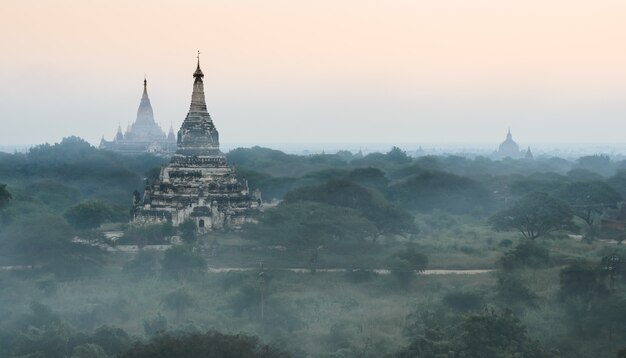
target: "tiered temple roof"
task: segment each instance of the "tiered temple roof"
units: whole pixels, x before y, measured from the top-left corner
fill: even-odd
[[[137,224],[153,223],[171,221],[175,227],[186,220],[192,220],[200,231],[219,230],[226,228],[238,228],[246,222],[255,222],[261,206],[260,192],[250,192],[246,181],[238,177],[233,167],[228,165],[225,156],[219,149],[219,135],[206,106],[203,82],[203,74],[198,60],[197,68],[193,75],[194,81],[190,109],[177,135],[177,149],[169,164],[161,168],[158,180],[153,184],[146,187],[143,198],[136,194],[133,210],[133,222]]]
[[[124,153],[136,153],[151,152],[159,154],[172,154],[176,148],[175,143],[175,138],[171,138],[167,137],[157,122],[155,122],[153,111],[147,91],[147,81],[144,77],[144,85],[142,97],[138,108],[135,122],[127,128],[126,132],[122,133],[121,126],[119,126],[116,135],[112,141],[107,141],[102,138],[99,148]]]

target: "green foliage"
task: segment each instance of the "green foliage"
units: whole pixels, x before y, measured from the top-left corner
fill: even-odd
[[[343,167],[347,166],[347,162],[340,155],[320,155],[302,156],[287,154],[277,150],[255,146],[251,148],[239,148],[229,151],[226,156],[229,162],[238,167],[242,167],[274,176],[289,177],[294,177],[301,176],[316,171],[332,168]]]
[[[197,241],[197,233],[198,227],[193,219],[186,220],[178,226],[179,231],[181,232],[181,236],[182,240],[186,243],[191,244]]]
[[[108,355],[119,355],[128,349],[132,343],[131,337],[123,329],[107,326],[101,326],[93,333],[88,341],[98,345],[103,348]]]
[[[207,269],[207,262],[201,255],[193,251],[190,247],[184,246],[174,246],[166,251],[161,264],[163,275],[169,277],[179,280],[194,278],[204,275]]]
[[[151,277],[155,277],[157,273],[158,263],[159,256],[157,252],[152,251],[142,250],[131,260],[127,262],[124,266],[122,270],[125,274],[131,275],[134,279],[143,279]]]
[[[127,220],[130,193],[137,188],[143,188],[143,173],[164,163],[166,159],[150,155],[122,155],[97,149],[78,137],[63,138],[60,143],[39,145],[30,149],[28,153],[0,154],[0,178],[11,187],[13,202],[5,214],[14,217],[19,216],[26,212],[46,212],[63,213],[71,206],[81,201],[97,200],[109,205],[113,212],[112,221]]]
[[[537,342],[530,339],[527,335],[526,329],[510,310],[499,312],[492,309],[487,309],[483,312],[468,315],[463,321],[461,325],[461,340],[465,346],[464,352],[466,357],[472,357],[481,358],[515,356],[532,357],[548,357],[552,355],[544,351]]]
[[[392,162],[397,163],[406,163],[411,161],[411,159],[406,153],[406,152],[395,146],[386,154],[387,159]]]
[[[375,189],[382,193],[386,192],[389,180],[383,171],[377,168],[371,167],[367,167],[365,168],[356,168],[349,172],[345,179],[354,182],[363,186]]]
[[[58,287],[58,285],[56,279],[53,275],[47,275],[49,276],[44,276],[44,277],[37,281],[36,286],[43,292],[48,296],[52,296],[57,291]]]
[[[392,185],[389,189],[391,199],[406,208],[419,211],[430,211],[434,209],[439,209],[454,213],[462,213],[467,212],[478,207],[489,208],[493,206],[492,197],[488,190],[481,184],[471,179],[444,172],[434,171],[427,171],[420,174],[403,179]]]
[[[103,223],[111,219],[112,215],[111,209],[107,205],[95,200],[85,201],[71,207],[64,215],[67,221],[76,229],[81,230],[96,229]]]
[[[428,258],[425,254],[418,252],[414,247],[410,246],[408,248],[393,255],[390,259],[388,265],[391,271],[391,274],[395,276],[403,286],[408,286],[414,277],[416,273],[425,270],[428,264]]]
[[[306,184],[310,184],[312,180],[308,178],[277,177],[244,167],[237,167],[237,175],[240,180],[246,180],[251,190],[257,189],[261,191],[262,195],[264,201],[270,201],[274,199],[282,199],[286,193],[295,188]]]
[[[312,201],[337,206],[350,208],[358,211],[362,216],[375,223],[381,232],[396,232],[415,231],[416,227],[411,216],[404,211],[395,207],[390,203],[379,193],[375,191],[346,180],[330,180],[325,184],[317,186],[307,187],[300,188],[288,193],[285,197],[285,202],[290,203],[294,203],[300,201]]]
[[[154,245],[167,244],[169,238],[175,233],[171,223],[166,223],[143,225],[129,225],[125,232],[123,237],[118,242],[122,244],[133,244],[142,246],[145,245]]]
[[[166,318],[159,312],[155,317],[144,320],[143,325],[144,331],[146,335],[150,337],[162,334],[166,332],[168,327],[168,322]]]
[[[0,184],[0,211],[4,209],[8,204],[12,197],[11,193],[6,189],[7,185],[5,184]]]
[[[615,170],[608,155],[593,155],[589,156],[584,156],[579,158],[576,162],[576,168],[585,169],[592,172],[597,173],[606,177],[614,174]]]
[[[575,182],[567,184],[559,191],[558,196],[569,204],[572,209],[574,214],[584,220],[589,226],[593,226],[594,222],[595,216],[600,215],[608,208],[615,208],[618,202],[622,200],[621,195],[615,190],[607,184],[603,182],[596,181],[594,182]]]
[[[74,347],[71,358],[109,358],[103,348],[96,344],[88,343]]]
[[[480,309],[484,304],[484,298],[482,294],[476,292],[454,291],[447,294],[443,297],[443,303],[449,307],[459,312],[463,312]]]
[[[179,318],[187,310],[193,307],[196,303],[192,296],[183,288],[179,288],[163,296],[161,300],[162,305],[168,310],[174,311]]]
[[[525,240],[521,242],[513,249],[506,252],[500,260],[500,263],[505,270],[510,270],[523,267],[539,268],[548,265],[550,257],[549,256],[549,250],[532,241]]]
[[[504,272],[498,274],[496,290],[496,297],[501,301],[506,304],[512,305],[520,303],[523,304],[532,304],[537,299],[537,295],[532,292],[524,283],[520,277],[514,274]]]
[[[490,222],[494,229],[498,231],[518,230],[526,239],[535,239],[558,230],[576,230],[572,220],[573,214],[568,204],[545,193],[535,192],[525,196],[515,203],[511,208],[503,210],[499,212],[490,218]]]
[[[516,197],[527,195],[535,192],[554,193],[560,190],[568,180],[566,176],[554,175],[546,176],[548,175],[538,176],[535,175],[531,177],[525,177],[517,179],[513,179],[508,186],[511,193]]]
[[[276,208],[266,211],[264,216],[258,225],[249,226],[246,235],[250,238],[273,244],[282,245],[293,248],[309,250],[323,246],[325,250],[333,252],[350,253],[361,252],[370,248],[372,244],[371,238],[376,235],[378,231],[372,222],[360,216],[356,210],[349,208],[332,206],[320,203],[302,201],[291,203],[281,203]]]
[[[589,261],[577,261],[562,269],[559,274],[560,282],[560,295],[563,299],[567,299],[575,297],[580,297],[587,301],[595,296],[607,294],[607,289],[600,275],[600,271],[598,267]]]
[[[101,249],[81,243],[72,242],[74,231],[62,217],[49,214],[35,214],[18,218],[10,224],[6,231],[0,234],[0,244],[5,261],[16,261],[20,264],[38,265],[62,279],[75,279],[81,276],[97,273],[104,261],[105,254]]]
[[[526,329],[519,320],[510,310],[498,311],[487,307],[484,311],[466,314],[458,324],[446,327],[436,326],[436,328],[419,331],[412,337],[410,345],[396,354],[397,358],[422,357],[449,357],[451,352],[457,357],[480,358],[520,357],[542,358],[555,356],[544,350],[539,343],[528,337]]]
[[[257,312],[260,304],[261,294],[261,285],[258,283],[248,281],[240,286],[235,295],[230,299],[230,306],[235,316],[241,316],[245,312]]]
[[[242,335],[228,335],[213,331],[202,334],[198,333],[179,335],[180,336],[164,335],[158,336],[146,343],[137,343],[129,350],[120,356],[120,358],[164,358],[179,357],[194,358],[217,357],[245,358],[249,357],[262,358],[287,358],[288,354],[272,347],[260,343],[257,337]]]

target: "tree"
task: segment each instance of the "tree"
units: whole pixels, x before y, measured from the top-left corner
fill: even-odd
[[[506,310],[499,312],[493,309],[486,309],[481,313],[469,314],[464,320],[461,325],[461,335],[460,339],[464,344],[463,352],[465,357],[481,357],[485,358],[492,357],[549,357],[551,355],[544,351],[537,342],[528,337],[525,326],[521,322],[510,310]]]
[[[182,287],[167,294],[162,297],[161,302],[166,309],[170,310],[175,312],[177,317],[181,317],[185,311],[195,305],[195,301],[191,295]]]
[[[392,274],[405,286],[408,286],[412,280],[416,272],[420,272],[424,271],[428,264],[428,258],[425,254],[418,252],[413,247],[409,247],[404,251],[399,252],[392,256],[389,262],[389,266]]]
[[[133,259],[125,264],[123,268],[123,272],[132,276],[138,279],[156,276],[158,263],[158,253],[153,251],[149,251],[143,250],[138,253]]]
[[[311,186],[299,188],[288,193],[285,197],[285,202],[290,203],[294,203],[300,201],[309,201],[329,204],[335,206],[351,208],[359,212],[362,216],[375,223],[380,231],[397,233],[406,232],[413,232],[417,230],[416,226],[411,215],[405,211],[394,206],[388,201],[376,190],[364,187],[348,180],[342,180],[333,179],[324,184],[317,186]]]
[[[492,206],[493,198],[491,193],[483,184],[471,179],[442,171],[423,171],[416,175],[410,176],[397,181],[389,187],[389,199],[407,209],[421,211],[431,211],[435,209],[445,210],[449,212],[463,214],[480,207],[486,209]]]
[[[75,228],[79,230],[86,230],[98,228],[102,223],[108,220],[111,216],[111,210],[107,205],[95,200],[90,200],[78,204],[71,207],[64,215],[68,222]]]
[[[167,250],[162,261],[162,268],[164,275],[171,277],[177,280],[196,277],[205,273],[207,268],[207,262],[202,256],[195,252],[193,252],[191,248],[184,246],[176,246]]]
[[[250,239],[262,241],[269,244],[286,246],[310,254],[310,250],[323,246],[325,251],[337,253],[347,253],[361,252],[372,247],[373,243],[371,239],[377,235],[378,231],[374,223],[361,216],[358,211],[350,208],[333,206],[316,202],[302,201],[291,203],[283,202],[275,208],[266,211],[259,224],[247,227],[246,234]]]
[[[2,211],[8,204],[12,197],[11,193],[6,189],[7,184],[0,184],[0,211]]]
[[[547,265],[550,259],[549,250],[539,245],[533,241],[526,240],[526,241],[521,242],[514,248],[506,252],[500,260],[500,263],[504,270],[511,270],[522,267],[538,268]]]
[[[10,252],[23,263],[30,264],[37,264],[46,263],[59,257],[64,255],[72,244],[71,240],[74,234],[73,230],[63,218],[59,216],[47,214],[21,216],[13,222],[7,229],[4,242],[2,242],[4,252]]]
[[[560,281],[560,294],[563,299],[575,297],[579,297],[587,301],[598,295],[605,295],[608,291],[602,280],[601,272],[597,266],[588,261],[577,261],[567,266],[561,270],[559,275]]]
[[[558,196],[569,204],[572,209],[574,215],[584,220],[590,228],[594,225],[594,221],[597,215],[601,215],[606,208],[614,208],[618,202],[622,200],[621,195],[614,189],[604,182],[596,181],[591,181],[587,182],[575,182],[567,184],[558,192]]]
[[[240,334],[236,335],[230,335],[224,334],[214,331],[210,331],[204,334],[199,333],[185,334],[176,336],[168,335],[163,335],[157,336],[147,343],[137,343],[129,350],[119,356],[122,358],[162,358],[179,357],[194,358],[217,357],[243,358],[247,357],[264,358],[288,358],[288,354],[268,345],[261,344],[257,337],[249,336]]]
[[[411,161],[411,158],[407,155],[405,151],[404,151],[398,147],[394,146],[386,155],[387,159],[393,162],[398,163],[406,163]]]
[[[577,168],[586,169],[592,172],[597,173],[606,177],[614,174],[615,170],[608,155],[592,155],[580,157],[576,162]]]
[[[181,233],[181,237],[184,242],[191,244],[197,241],[197,226],[194,220],[188,219],[181,223],[178,228]]]
[[[472,312],[461,317],[455,316],[450,318],[442,317],[435,317],[428,319],[425,324],[418,322],[409,322],[411,330],[411,342],[409,346],[395,354],[396,358],[429,357],[449,357],[486,358],[517,357],[546,358],[556,356],[543,349],[539,343],[528,337],[526,329],[519,319],[509,310],[499,311],[486,307],[482,312]],[[423,320],[423,315],[412,314],[408,318]]]
[[[524,283],[520,277],[512,273],[503,272],[498,274],[498,277],[496,289],[496,297],[503,302],[509,304],[515,304],[519,303],[524,304],[531,304],[538,298]]]
[[[535,192],[527,195],[522,198],[509,209],[502,210],[490,218],[490,222],[495,230],[500,231],[518,230],[526,239],[535,239],[558,230],[573,230],[575,227],[572,221],[573,214],[567,203],[541,192]]]

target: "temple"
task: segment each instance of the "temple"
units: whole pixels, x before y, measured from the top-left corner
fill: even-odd
[[[127,154],[148,153],[171,155],[176,149],[176,139],[172,127],[170,127],[170,131],[167,136],[158,124],[154,120],[154,116],[153,111],[147,91],[147,80],[145,78],[144,83],[143,93],[137,113],[135,122],[127,128],[124,134],[120,125],[118,125],[117,132],[112,141],[106,141],[103,137],[98,148]]]
[[[219,149],[219,134],[207,109],[204,92],[203,75],[198,58],[197,68],[193,75],[194,81],[190,109],[177,135],[177,148],[169,163],[161,168],[159,178],[146,188],[142,199],[138,192],[134,193],[132,220],[137,225],[170,221],[175,227],[187,220],[192,220],[200,232],[240,228],[245,222],[255,222],[261,208],[261,197],[258,191],[251,192],[245,179],[238,178],[235,169],[227,164],[225,156]]]
[[[532,159],[532,153],[529,146],[527,151],[520,151],[519,146],[513,139],[510,129],[509,128],[505,141],[500,144],[498,150],[494,153],[495,157],[502,159],[506,158],[519,159],[523,158],[528,159]]]

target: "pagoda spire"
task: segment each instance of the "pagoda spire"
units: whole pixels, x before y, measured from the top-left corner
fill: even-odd
[[[193,74],[194,79],[192,95],[189,111],[182,124],[177,136],[177,150],[176,155],[181,156],[212,156],[223,157],[223,153],[219,150],[219,134],[207,110],[204,91],[203,80],[204,75],[201,69],[199,58],[200,52],[198,51],[196,71]]]
[[[143,88],[143,92],[139,107],[137,113],[136,123],[143,123],[150,124],[155,123],[154,118],[153,111],[147,91],[147,79],[144,74]]]
[[[124,139],[124,136],[122,130],[121,125],[122,124],[118,123],[117,134],[116,132],[115,140],[117,140],[119,141]]]
[[[197,67],[193,75],[194,79],[192,98],[190,108],[190,112],[207,112],[207,108],[205,99],[203,83],[203,79],[204,75],[200,67],[199,56],[200,58],[200,51],[198,51],[197,60]]]

